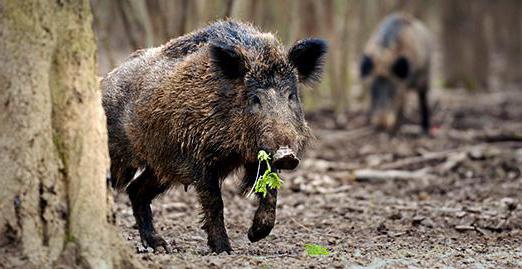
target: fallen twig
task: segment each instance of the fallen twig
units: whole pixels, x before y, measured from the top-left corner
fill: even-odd
[[[391,179],[424,179],[430,177],[434,177],[434,175],[429,174],[425,172],[425,170],[410,171],[400,170],[380,170],[364,169],[354,171],[355,180],[360,181],[382,180]]]
[[[382,169],[395,169],[411,165],[430,161],[435,160],[444,159],[448,156],[448,152],[440,152],[438,153],[430,153],[422,156],[418,156],[401,159],[397,161],[378,166]]]
[[[457,231],[466,231],[475,230],[475,227],[470,225],[459,225],[455,226],[455,228]]]
[[[317,136],[327,136],[331,139],[335,140],[336,139],[347,139],[345,140],[353,139],[366,135],[370,134],[374,132],[373,128],[368,126],[364,126],[366,127],[363,127],[351,130],[344,131],[329,131],[331,130],[325,131],[316,131]]]
[[[447,157],[445,162],[440,165],[440,169],[436,169],[443,172],[445,172],[449,171],[456,167],[461,163],[468,158],[468,156],[467,152],[458,152],[451,154]]]
[[[507,142],[511,141],[518,142],[522,142],[522,133],[499,133],[495,134],[487,134],[479,136],[478,139],[484,141],[488,143],[503,142]]]
[[[477,144],[479,145],[466,146],[454,149],[447,150],[438,152],[432,152],[426,153],[420,156],[417,156],[406,158],[401,159],[394,162],[384,164],[379,166],[380,169],[395,169],[416,164],[437,160],[444,160],[448,158],[448,156],[458,153],[463,152],[467,152],[471,149],[484,146],[486,144]]]
[[[339,171],[352,170],[356,168],[357,166],[353,164],[346,162],[330,161],[322,159],[318,159],[310,158],[311,159],[306,159],[302,161],[301,167],[305,169],[319,172],[334,171]]]

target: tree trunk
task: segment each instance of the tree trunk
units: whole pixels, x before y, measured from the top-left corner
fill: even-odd
[[[109,221],[111,201],[105,180],[108,162],[106,130],[99,89],[96,80],[95,42],[91,26],[92,20],[88,0],[76,1],[0,0],[0,131],[0,168],[2,175],[0,194],[0,264],[5,267],[38,268],[82,267],[89,268],[130,268],[138,266],[125,252],[114,226]]]
[[[322,2],[323,6],[322,13],[319,17],[323,24],[323,30],[328,33],[328,38],[331,42],[329,43],[328,64],[326,67],[325,74],[329,83],[330,93],[329,100],[336,116],[340,114],[342,109],[343,101],[341,94],[342,91],[339,79],[339,65],[344,64],[343,60],[339,61],[340,44],[341,40],[335,19],[335,9],[333,0],[326,0]]]
[[[496,2],[492,5],[493,33],[494,47],[496,55],[500,60],[498,79],[502,82],[498,85],[503,88],[522,84],[522,1],[512,0],[505,0]]]
[[[446,87],[463,87],[469,89],[487,89],[488,85],[490,69],[489,67],[490,63],[488,46],[485,23],[485,19],[486,6],[484,1],[476,1],[471,4],[469,2],[461,1],[446,0],[441,2],[442,12],[442,26],[443,70]]]
[[[134,50],[153,46],[154,40],[151,21],[149,17],[146,3],[142,0],[119,0],[116,5],[123,21],[124,28]]]
[[[230,18],[232,14],[234,6],[235,1],[233,0],[226,0],[225,3],[225,9],[224,13],[223,18]]]
[[[189,8],[189,4],[188,0],[182,0],[180,10],[181,10],[179,18],[177,34],[177,36],[181,36],[181,35],[185,34],[187,26],[187,20]]]
[[[294,14],[294,19],[296,19],[296,27],[293,35],[292,40],[297,40],[306,38],[319,36],[320,30],[320,2],[312,0],[303,0],[301,1],[297,1],[296,12]],[[324,93],[319,90],[303,90],[301,91],[303,98],[303,103],[305,110],[315,110],[324,105],[324,100],[330,100],[331,86],[329,73],[325,73],[324,76],[326,85],[330,87],[329,89],[325,89]],[[331,49],[328,53],[332,53]],[[328,61],[330,59],[329,55]]]

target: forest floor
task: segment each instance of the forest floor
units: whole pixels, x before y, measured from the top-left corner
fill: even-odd
[[[154,253],[141,247],[128,200],[123,194],[117,197],[117,222],[127,240],[135,246],[136,256],[152,267],[175,268],[403,268],[415,267],[522,268],[522,92],[514,92],[471,94],[456,91],[440,93],[433,98],[433,124],[432,137],[422,136],[415,124],[417,117],[414,108],[407,113],[408,123],[393,137],[366,128],[364,113],[355,111],[346,114],[346,124],[335,124],[329,111],[309,115],[309,121],[317,138],[306,154],[297,170],[291,173],[281,173],[285,182],[279,195],[276,226],[268,237],[257,243],[251,244],[246,237],[256,206],[256,200],[237,196],[237,180],[227,180],[224,185],[225,221],[234,252],[230,254],[209,254],[204,231],[200,229],[198,203],[194,189],[174,189],[153,203],[156,228],[170,242],[175,240],[178,251],[172,254]],[[329,256],[307,256],[303,245],[308,243],[323,245],[331,251]]]

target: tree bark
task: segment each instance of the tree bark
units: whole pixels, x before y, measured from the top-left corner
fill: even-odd
[[[485,23],[484,19],[487,11],[486,6],[484,1],[476,1],[472,3],[461,1],[446,0],[441,2],[442,12],[442,26],[443,70],[446,87],[463,87],[469,89],[487,89],[489,85],[490,63],[489,53]]]
[[[154,40],[151,21],[149,17],[146,3],[142,0],[119,0],[117,3],[118,10],[123,21],[124,28],[134,50],[153,46]]]
[[[493,33],[494,47],[496,55],[500,58],[501,62],[498,78],[501,82],[499,86],[503,88],[514,86],[522,84],[522,1],[510,0],[497,1],[492,5]]]
[[[96,79],[95,43],[91,25],[92,21],[88,0],[75,1],[1,0],[0,5],[0,138],[0,168],[2,175],[0,194],[0,263],[7,268],[54,268],[73,267],[96,268],[132,268],[139,265],[126,254],[114,226],[109,223],[111,201],[105,179],[108,166],[107,142],[105,120],[101,104],[101,95]]]
[[[224,13],[223,18],[230,18],[232,14],[234,6],[235,1],[233,0],[226,0],[225,3],[225,9]]]

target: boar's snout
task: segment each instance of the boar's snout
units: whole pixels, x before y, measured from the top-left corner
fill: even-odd
[[[378,130],[385,130],[389,131],[393,129],[396,126],[397,122],[397,118],[394,112],[392,111],[385,111],[387,112],[383,112],[375,113],[376,114],[371,117],[371,124],[377,127]]]
[[[294,151],[288,147],[284,146],[286,147],[279,147],[279,148],[274,154],[272,158],[272,164],[276,169],[285,170],[291,170],[295,169],[298,165],[299,164],[299,160],[296,155]]]

